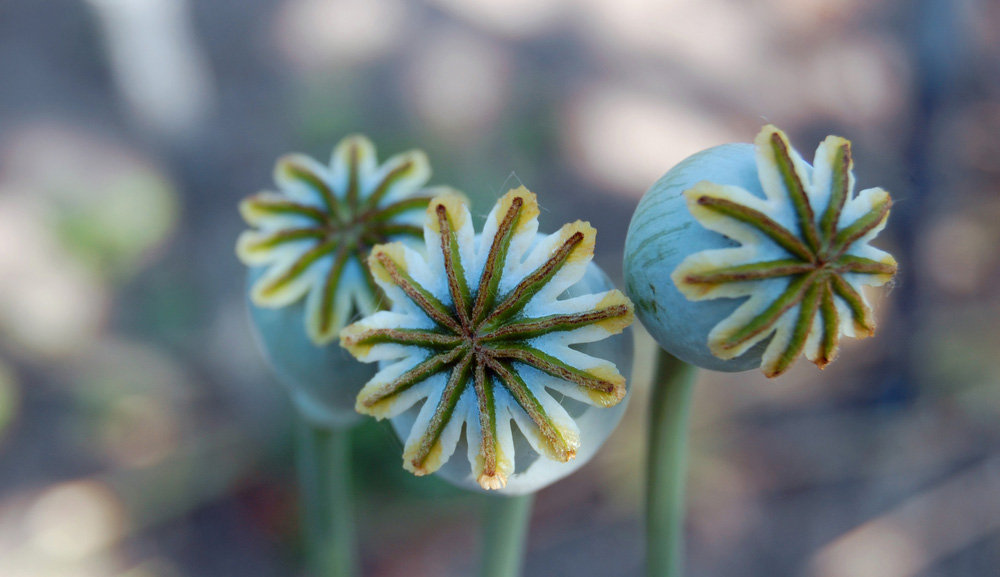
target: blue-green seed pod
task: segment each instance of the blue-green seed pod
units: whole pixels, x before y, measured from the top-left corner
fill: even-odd
[[[717,146],[690,156],[661,177],[643,196],[635,212],[627,234],[624,263],[625,291],[635,305],[637,316],[660,346],[683,361],[711,370],[734,372],[752,369],[760,365],[765,343],[761,343],[740,357],[728,361],[716,357],[708,348],[708,336],[713,327],[736,310],[741,303],[733,298],[691,302],[679,290],[670,277],[680,263],[690,255],[701,250],[737,247],[737,243],[699,224],[690,213],[683,193],[701,181],[738,186],[764,198],[757,174],[753,144],[738,143]]]
[[[601,341],[575,346],[582,353],[609,361],[616,366],[625,380],[627,392],[622,402],[606,408],[565,397],[560,402],[579,428],[579,446],[575,458],[566,462],[559,462],[542,456],[531,447],[527,438],[520,434],[514,436],[513,453],[517,455],[517,473],[511,476],[506,485],[496,492],[508,495],[520,495],[533,493],[575,472],[592,459],[620,422],[628,406],[634,351],[634,333],[630,327]],[[566,299],[615,290],[614,282],[592,261],[588,266],[584,278],[568,289],[559,299]],[[464,459],[456,458],[446,462],[434,473],[454,485],[477,492],[481,487]],[[418,410],[413,409],[391,419],[391,425],[401,440],[407,438],[417,418]],[[460,455],[468,453],[467,442],[463,438],[455,452]]]
[[[249,228],[237,239],[237,256],[250,268],[247,292],[252,323],[260,346],[277,377],[288,388],[299,411],[316,425],[341,428],[358,422],[353,400],[361,386],[375,374],[374,368],[357,362],[334,342],[340,330],[358,316],[371,314],[388,304],[364,264],[373,245],[391,241],[414,242],[423,236],[419,224],[432,195],[453,191],[449,188],[425,186],[432,173],[425,154],[418,150],[404,151],[379,164],[373,143],[362,135],[350,135],[338,144],[328,165],[296,153],[279,158],[273,175],[277,190],[260,192],[241,201],[240,211]]]
[[[841,336],[864,338],[874,334],[876,319],[861,287],[882,285],[891,279],[898,268],[893,257],[869,244],[886,225],[892,203],[888,193],[877,187],[856,192],[850,143],[841,137],[828,136],[817,148],[811,165],[792,148],[784,133],[770,125],[763,128],[753,144],[731,144],[712,148],[686,159],[657,182],[641,200],[628,232],[624,262],[627,294],[634,300],[639,318],[663,348],[684,361],[712,370],[739,371],[759,366],[768,378],[783,374],[802,354],[822,369],[836,356]]]
[[[304,418],[315,425],[330,428],[347,428],[360,422],[363,417],[354,410],[355,398],[361,385],[374,376],[377,367],[358,362],[348,353],[335,343],[315,344],[303,328],[306,304],[301,300],[281,308],[268,308],[257,306],[248,297],[247,302],[254,336],[260,350],[278,381],[286,387],[296,408]],[[263,266],[249,269],[247,291],[265,273]]]
[[[631,367],[631,334],[624,334],[633,319],[632,304],[592,263],[596,229],[579,220],[550,235],[537,234],[539,208],[535,195],[522,187],[507,193],[487,216],[480,236],[476,236],[467,204],[453,195],[433,198],[424,223],[425,251],[408,249],[396,243],[374,247],[369,262],[373,276],[392,301],[392,308],[364,318],[341,331],[341,344],[362,361],[380,364],[380,372],[358,393],[357,410],[380,419],[388,418],[404,442],[403,467],[419,476],[436,473],[461,487],[514,494],[531,493],[573,472],[592,457],[622,417],[629,388],[628,377]]]

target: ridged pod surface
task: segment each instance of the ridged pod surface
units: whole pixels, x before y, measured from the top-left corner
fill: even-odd
[[[680,263],[696,250],[738,247],[738,243],[701,226],[689,212],[684,192],[702,180],[739,186],[763,198],[757,174],[753,144],[738,143],[717,146],[688,157],[660,178],[643,196],[635,212],[627,233],[624,264],[625,291],[636,305],[636,314],[653,337],[664,349],[686,362],[711,370],[733,372],[749,370],[759,366],[764,347],[760,345],[736,359],[721,360],[708,349],[708,334],[716,324],[736,310],[740,303],[734,300],[689,301],[678,289],[670,277]]]

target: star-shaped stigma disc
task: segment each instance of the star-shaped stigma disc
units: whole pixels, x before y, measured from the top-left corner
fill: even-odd
[[[376,244],[407,237],[418,239],[422,236],[421,219],[430,198],[446,188],[423,188],[432,173],[424,152],[414,150],[397,155],[379,166],[373,144],[365,136],[355,135],[343,139],[335,149],[329,166],[325,166],[303,155],[288,155],[278,161],[273,175],[280,192],[261,192],[242,201],[240,209],[245,221],[255,229],[243,232],[237,243],[237,254],[246,265],[267,267],[266,272],[252,285],[251,298],[257,306],[275,308],[286,306],[306,295],[305,320],[306,329],[313,343],[322,344],[333,339],[350,319],[353,310],[369,315],[379,307],[382,296],[365,263],[371,247]]]
[[[868,245],[886,224],[892,202],[887,192],[879,188],[866,189],[855,195],[850,142],[831,135],[818,147],[812,167],[791,147],[784,133],[772,126],[766,126],[755,140],[759,179],[766,198],[761,198],[739,187],[702,182],[685,192],[690,213],[703,225],[740,243],[740,247],[709,250],[690,255],[673,271],[672,280],[689,300],[750,297],[710,332],[708,345],[713,354],[723,359],[733,359],[773,334],[762,357],[762,369],[770,378],[785,372],[802,352],[821,369],[836,356],[841,334],[861,338],[873,335],[876,326],[871,308],[860,286],[879,286],[891,279],[898,268],[891,255]]]
[[[340,343],[363,361],[384,361],[382,370],[358,394],[357,410],[380,418],[396,416],[426,398],[404,448],[404,467],[418,475],[432,473],[451,458],[464,427],[474,476],[483,489],[503,489],[514,469],[512,418],[536,452],[561,463],[573,459],[579,446],[580,430],[557,399],[568,397],[602,407],[614,406],[626,395],[625,381],[613,364],[575,350],[570,345],[597,341],[620,332],[632,322],[632,305],[619,290],[559,300],[559,296],[582,277],[592,257],[596,231],[589,224],[577,221],[552,235],[536,238],[538,207],[535,195],[522,187],[505,194],[487,218],[482,237],[476,238],[468,209],[461,199],[450,196],[435,197],[428,206],[424,228],[426,251],[423,255],[398,243],[374,247],[369,261],[373,276],[394,302],[392,310],[377,313],[342,330]]]

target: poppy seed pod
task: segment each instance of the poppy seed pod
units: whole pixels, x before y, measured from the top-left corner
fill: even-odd
[[[277,377],[288,387],[297,407],[312,423],[340,428],[358,421],[353,399],[362,385],[375,373],[371,367],[358,363],[331,341],[358,314],[370,314],[383,307],[385,297],[372,278],[365,262],[373,245],[390,241],[422,238],[422,216],[431,196],[452,190],[443,187],[425,188],[431,172],[425,155],[418,149],[399,154],[379,165],[373,144],[364,136],[355,135],[345,138],[336,146],[329,165],[324,165],[297,153],[278,160],[273,176],[279,190],[258,193],[240,202],[240,212],[251,229],[242,233],[237,242],[237,256],[250,267],[247,290],[252,323],[260,346]]]
[[[305,315],[305,302],[300,300],[282,308],[269,308],[258,306],[248,299],[248,306],[254,338],[269,367],[277,378],[288,390],[294,405],[307,421],[328,427],[345,428],[357,424],[363,418],[354,409],[354,400],[360,387],[375,374],[375,367],[358,362],[340,347],[332,344],[316,345],[304,330],[302,320]],[[261,267],[250,268],[248,276],[248,290],[265,273]]]
[[[863,338],[875,333],[873,312],[861,289],[862,285],[879,286],[892,279],[897,264],[890,255],[869,245],[886,224],[891,203],[888,193],[878,187],[855,193],[850,142],[831,135],[819,146],[811,166],[790,145],[784,133],[770,125],[763,128],[753,144],[729,144],[708,149],[681,162],[651,187],[639,204],[628,231],[624,264],[627,294],[634,300],[640,320],[663,348],[683,361],[711,370],[742,371],[759,366],[768,377],[780,375],[803,353],[821,369],[836,356],[841,335]]]
[[[591,460],[622,419],[628,404],[634,350],[632,329],[628,328],[599,342],[579,344],[573,347],[582,353],[611,362],[618,368],[626,383],[626,396],[620,403],[606,408],[566,396],[559,401],[579,429],[579,445],[572,460],[564,462],[545,457],[534,448],[529,438],[519,432],[512,434],[513,446],[512,454],[517,456],[516,472],[508,478],[506,486],[497,492],[512,495],[533,493],[569,475]],[[591,261],[583,278],[564,293],[563,299],[608,292],[615,288],[610,278],[595,264]],[[477,490],[480,486],[469,467],[469,460],[454,458],[442,465],[435,474],[455,485],[466,489]],[[391,426],[402,440],[409,436],[420,412],[414,408],[391,420]],[[456,449],[459,456],[468,452],[468,442],[461,438]]]
[[[363,319],[341,331],[341,344],[363,362],[380,362],[380,371],[357,396],[358,411],[390,420],[405,444],[402,464],[416,475],[436,473],[459,486],[515,494],[530,493],[570,473],[588,460],[620,421],[628,388],[626,375],[631,365],[631,336],[622,334],[632,321],[632,305],[591,262],[596,232],[587,222],[571,223],[552,235],[537,235],[538,204],[534,194],[522,187],[505,195],[487,217],[482,236],[475,235],[467,205],[460,199],[444,195],[431,200],[424,225],[426,250],[420,252],[395,244],[375,246],[369,261],[374,278],[392,299],[392,309]],[[466,452],[468,461],[452,457],[456,451]]]

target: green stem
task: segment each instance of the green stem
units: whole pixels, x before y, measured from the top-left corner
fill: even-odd
[[[529,525],[534,498],[534,494],[512,497],[490,497],[486,510],[482,577],[518,577],[521,572]]]
[[[319,427],[298,417],[297,455],[309,573],[315,577],[351,577],[357,574],[355,552],[356,546],[353,519],[353,507],[351,491],[350,431]]]
[[[652,393],[649,435],[647,451],[647,503],[646,507],[647,553],[647,576],[652,577],[680,577],[683,572],[683,529],[685,513],[685,485],[687,476],[688,424],[696,368],[681,361],[660,349]]]

